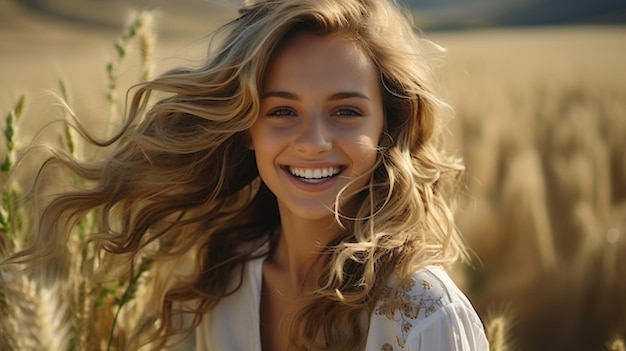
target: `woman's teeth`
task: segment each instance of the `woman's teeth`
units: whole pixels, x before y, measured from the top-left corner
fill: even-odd
[[[291,174],[307,182],[314,183],[318,183],[323,181],[327,179],[340,173],[340,167],[314,168],[305,168],[289,167],[288,169]]]

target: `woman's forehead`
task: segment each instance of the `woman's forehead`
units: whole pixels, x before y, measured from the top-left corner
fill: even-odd
[[[369,84],[369,80],[373,79],[377,80],[378,75],[375,67],[365,52],[357,42],[345,36],[336,34],[326,35],[318,35],[307,33],[300,33],[290,37],[278,50],[269,64],[264,86],[273,85],[279,81],[289,82],[297,80],[307,80],[313,82],[319,81],[321,87],[328,81],[337,81],[342,78],[351,80],[356,84]]]

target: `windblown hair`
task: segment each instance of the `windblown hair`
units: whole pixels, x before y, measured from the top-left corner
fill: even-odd
[[[159,319],[159,327],[151,338],[163,341],[175,334],[188,332],[224,297],[234,292],[231,281],[240,282],[243,263],[257,256],[261,246],[275,247],[280,223],[276,199],[259,178],[253,152],[247,148],[248,131],[259,115],[260,91],[270,60],[287,36],[302,30],[320,35],[341,33],[353,38],[370,58],[380,74],[385,118],[385,125],[375,168],[367,185],[356,194],[338,194],[337,205],[342,196],[349,196],[359,205],[355,216],[345,216],[336,205],[336,218],[345,229],[345,234],[329,245],[320,257],[322,271],[314,291],[296,315],[289,335],[294,349],[325,350],[355,350],[364,348],[368,323],[353,323],[368,318],[390,278],[409,279],[416,270],[432,264],[448,265],[466,254],[454,224],[449,198],[464,168],[460,162],[443,154],[438,146],[443,104],[433,93],[432,63],[442,49],[417,34],[409,21],[391,0],[266,0],[246,4],[240,11],[240,16],[219,29],[226,34],[201,68],[176,68],[136,87],[128,106],[128,119],[119,134],[101,145],[115,145],[115,149],[103,162],[86,164],[57,154],[42,165],[37,179],[44,179],[49,165],[59,163],[92,185],[81,190],[62,193],[49,202],[38,215],[33,246],[12,259],[17,262],[32,261],[37,257],[54,257],[68,239],[71,227],[89,211],[100,211],[102,229],[91,236],[108,270],[126,278],[135,267],[138,257],[147,257],[155,269],[163,269],[179,257],[193,252],[194,266],[190,273],[173,279],[167,273],[155,274],[153,315],[146,315],[146,320]],[[191,324],[183,326],[179,323],[181,315],[192,315]],[[150,104],[151,96],[159,94],[159,100]]]

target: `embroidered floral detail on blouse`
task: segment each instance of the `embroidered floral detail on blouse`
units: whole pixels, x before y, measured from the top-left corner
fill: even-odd
[[[423,279],[417,280],[411,279],[397,287],[396,291],[391,287],[385,287],[382,294],[380,302],[375,311],[377,315],[383,316],[393,321],[400,323],[401,329],[401,335],[396,335],[396,340],[397,344],[400,348],[404,348],[408,334],[413,326],[420,320],[429,316],[436,311],[439,307],[443,306],[443,291],[437,287],[433,288],[433,284],[430,280]],[[393,350],[393,346],[388,343],[382,346],[381,351],[389,351]]]

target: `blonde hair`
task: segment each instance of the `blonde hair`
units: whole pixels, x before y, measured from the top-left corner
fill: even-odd
[[[150,338],[165,341],[167,337],[192,330],[221,299],[235,291],[228,288],[233,277],[241,283],[242,265],[256,255],[258,248],[269,243],[270,250],[276,243],[280,222],[275,197],[259,179],[253,152],[247,148],[247,132],[258,116],[260,90],[269,61],[288,35],[302,30],[318,34],[343,33],[355,39],[380,72],[386,125],[375,169],[366,187],[352,198],[360,205],[354,217],[346,217],[338,207],[336,215],[346,233],[328,246],[320,257],[323,268],[315,290],[297,313],[289,335],[295,349],[362,350],[367,332],[367,323],[353,323],[368,317],[391,276],[408,280],[417,269],[433,264],[447,265],[464,256],[464,246],[456,230],[447,196],[464,169],[460,161],[446,157],[438,148],[442,104],[434,94],[430,61],[441,49],[416,34],[409,21],[393,2],[381,0],[269,0],[247,3],[237,18],[220,29],[227,34],[202,67],[174,69],[138,86],[128,105],[128,119],[120,133],[102,145],[116,144],[115,151],[101,163],[87,164],[56,154],[41,166],[38,178],[43,179],[50,164],[59,163],[94,186],[58,195],[41,210],[32,247],[11,258],[15,262],[33,261],[37,257],[58,257],[59,244],[66,241],[72,226],[89,211],[100,211],[101,231],[90,236],[104,259],[104,265],[120,276],[130,275],[139,256],[146,256],[155,268],[162,268],[177,257],[192,252],[195,258],[194,271],[175,280],[156,274],[154,298],[159,307],[146,321],[157,319],[161,322]],[[190,325],[180,325],[179,316],[189,314],[193,317]],[[155,93],[164,94],[152,106],[149,101]]]

